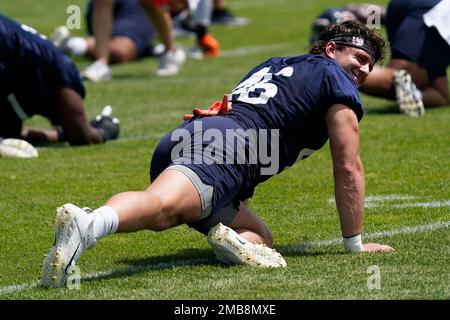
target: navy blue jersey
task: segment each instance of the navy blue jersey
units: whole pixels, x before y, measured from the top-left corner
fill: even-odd
[[[302,56],[270,59],[253,69],[236,87],[229,96],[232,103],[232,111],[226,115],[210,117],[194,117],[166,135],[160,142],[154,152],[151,164],[150,174],[153,181],[166,168],[172,164],[181,164],[193,170],[204,183],[213,187],[212,211],[216,212],[232,203],[252,197],[255,187],[260,183],[295,163],[296,160],[305,158],[325,144],[328,138],[325,116],[328,109],[335,104],[343,104],[353,109],[359,121],[363,115],[363,111],[356,85],[352,78],[334,61],[317,55]],[[231,131],[241,140],[241,144],[225,139]],[[245,134],[251,131],[258,134],[258,142]],[[266,144],[265,151],[274,150],[269,152],[261,152],[261,144]],[[256,159],[249,156],[252,151]],[[271,161],[265,162],[264,156]],[[277,143],[278,148],[271,149]],[[266,140],[261,140],[265,133]],[[196,155],[200,161],[195,161]],[[240,162],[239,155],[243,156]]]
[[[49,118],[54,124],[58,124],[56,114],[56,90],[61,87],[72,88],[84,98],[85,91],[78,71],[67,56],[44,37],[39,35],[34,29],[17,23],[9,18],[0,15],[0,109],[14,107],[16,112],[21,119],[38,114]]]
[[[305,55],[301,56],[270,59],[256,67],[237,85],[230,95],[233,106],[230,116],[247,128],[272,129],[279,129],[280,157],[279,173],[286,167],[294,164],[296,160],[301,160],[320,148],[326,143],[328,136],[325,120],[325,114],[330,107],[335,104],[343,104],[354,110],[359,121],[364,114],[356,84],[352,78],[336,62],[318,55]]]

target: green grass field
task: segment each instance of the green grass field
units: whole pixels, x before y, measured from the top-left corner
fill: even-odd
[[[306,53],[312,20],[326,7],[343,5],[346,1],[266,0],[230,0],[229,4],[234,13],[251,18],[251,25],[239,28],[213,26],[212,31],[222,44],[223,58],[200,61],[188,60],[179,76],[161,79],[153,75],[159,61],[151,59],[113,67],[114,81],[100,84],[87,83],[87,112],[91,118],[106,104],[112,104],[116,116],[120,118],[122,132],[119,140],[98,146],[78,147],[59,146],[39,148],[40,157],[32,160],[0,158],[0,299],[286,299],[450,299],[450,108],[428,110],[423,118],[411,118],[399,115],[393,102],[361,95],[367,113],[361,123],[361,156],[365,166],[367,203],[364,231],[366,241],[386,243],[397,249],[393,254],[343,254],[337,212],[333,201],[333,183],[328,146],[284,173],[259,186],[250,205],[272,228],[277,249],[286,259],[288,267],[282,270],[219,265],[214,261],[212,251],[202,235],[184,225],[161,233],[147,232],[109,236],[78,260],[82,278],[78,289],[44,289],[37,286],[41,261],[52,245],[55,208],[67,202],[82,206],[98,207],[111,196],[122,191],[144,189],[149,182],[148,171],[152,152],[162,134],[181,123],[183,114],[195,107],[206,107],[231,90],[252,67],[269,57]],[[67,21],[66,7],[77,3],[84,10],[85,0],[48,0],[42,1],[16,0],[0,2],[1,13],[27,24],[46,34]],[[46,119],[35,117],[26,124],[48,127]],[[76,58],[77,65],[81,70],[90,62]],[[193,39],[180,39],[181,44],[193,44]],[[378,278],[374,278],[373,268],[380,271]],[[74,33],[84,34],[84,28]]]

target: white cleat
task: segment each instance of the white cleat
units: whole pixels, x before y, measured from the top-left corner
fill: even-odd
[[[222,262],[228,264],[237,264],[258,267],[271,267],[275,268],[282,267],[286,267],[286,263],[282,256],[275,250],[268,247],[263,244],[254,244],[247,241],[241,237],[232,229],[220,223],[209,230],[208,237],[208,241],[213,249],[217,259]]]
[[[97,83],[111,80],[112,77],[110,67],[106,64],[102,62],[98,61],[96,61],[90,65],[81,73],[82,77],[95,83]]]
[[[57,209],[57,213],[54,226],[55,240],[53,247],[49,253],[45,258],[42,265],[41,280],[42,287],[55,288],[62,287],[66,282],[67,278],[71,273],[77,260],[84,251],[96,245],[96,241],[93,237],[93,224],[87,212],[79,208],[72,204],[66,204]]]
[[[416,87],[412,79],[410,74],[405,70],[398,70],[394,72],[394,76],[393,80],[396,94],[396,98],[400,111],[406,115],[411,116],[423,116],[425,113],[425,109],[423,103],[421,99],[417,97],[416,92]]]
[[[38,152],[36,148],[25,140],[9,138],[5,139],[0,138],[0,156],[4,157],[25,158],[34,158],[38,157]]]
[[[186,53],[180,48],[176,48],[176,51],[169,51],[164,53],[161,58],[160,64],[156,72],[156,76],[170,76],[178,74],[182,65],[186,59]]]

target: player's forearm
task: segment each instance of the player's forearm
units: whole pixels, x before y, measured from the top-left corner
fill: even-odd
[[[341,228],[343,237],[351,237],[360,234],[362,230],[364,203],[364,194],[365,190],[364,173],[363,167],[361,161],[358,159],[354,164],[336,165],[334,167],[335,191],[336,203],[339,215]]]
[[[21,134],[22,138],[27,141],[31,143],[53,143],[58,141],[58,135],[57,131],[53,129],[35,128],[30,128],[26,127],[22,129]]]

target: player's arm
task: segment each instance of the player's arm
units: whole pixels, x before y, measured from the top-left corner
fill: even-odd
[[[34,144],[47,143],[53,143],[58,141],[58,134],[56,130],[55,129],[35,128],[28,127],[24,127],[21,131],[21,135],[23,139],[29,142]]]
[[[376,244],[362,244],[361,237],[363,219],[365,184],[363,166],[359,154],[359,145],[360,141],[359,130],[359,124],[356,115],[352,109],[343,105],[335,104],[327,111],[326,120],[330,142],[330,146],[333,163],[333,171],[335,186],[335,195],[337,208],[339,215],[340,223],[346,251],[391,251],[392,247]]]

